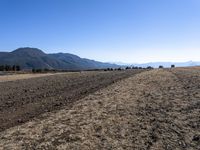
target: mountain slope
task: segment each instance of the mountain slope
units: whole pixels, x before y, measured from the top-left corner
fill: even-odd
[[[78,56],[72,54],[66,53],[59,53],[55,54],[50,54],[50,56],[63,62],[67,64],[66,65],[73,67],[71,68],[87,69],[97,69],[97,68],[99,69],[111,67],[118,67],[117,65],[106,63],[104,63],[92,60],[78,57]]]
[[[0,52],[0,65],[20,65],[22,69],[27,69],[38,68],[42,69],[44,68],[53,69],[57,69],[76,70],[96,69],[111,67],[117,67],[117,65],[108,64],[95,61],[78,57],[78,56],[66,53],[48,54],[44,53],[42,50],[35,48],[30,48],[26,47],[28,48],[20,48],[11,52]]]
[[[22,66],[20,67],[24,69],[41,68],[46,68],[51,69],[55,68],[59,69],[64,68],[65,64],[62,62],[53,58],[49,57],[48,54],[46,54],[40,50],[35,48],[20,48],[12,52],[8,53],[4,53],[3,56],[0,52],[0,64],[5,64],[12,65],[16,64]]]

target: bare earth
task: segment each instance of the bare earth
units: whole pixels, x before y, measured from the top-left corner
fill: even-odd
[[[16,126],[0,132],[0,149],[87,149],[120,149],[147,149],[158,150],[167,149],[171,150],[180,149],[196,150],[200,149],[200,68],[177,68],[170,70],[154,70],[135,74],[130,77],[114,83],[93,93],[91,93],[85,97],[73,103],[70,108],[66,106],[59,110],[54,112],[46,112],[39,118],[35,118],[21,125]]]
[[[16,74],[12,75],[0,76],[0,82],[14,81],[19,80],[33,78],[43,77],[46,76],[55,75],[55,73],[53,74],[54,73],[48,73],[44,74]],[[62,73],[56,73],[57,74],[64,74]]]
[[[0,132],[10,127],[22,124],[34,118],[39,116],[44,113],[62,109],[63,106],[72,107],[73,103],[89,94],[94,92],[111,84],[121,79],[126,78],[138,73],[142,72],[143,70],[132,70],[128,71],[111,71],[103,72],[105,71],[83,72],[76,72],[39,77],[13,81],[5,82],[0,83]]]

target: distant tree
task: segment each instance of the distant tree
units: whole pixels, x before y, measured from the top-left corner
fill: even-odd
[[[41,73],[42,71],[42,69],[36,69],[37,74],[38,73]]]
[[[103,71],[113,71],[115,69],[111,68],[108,68]]]
[[[153,69],[153,67],[149,66],[148,65],[147,69]]]
[[[175,68],[175,65],[171,65],[171,68]]]
[[[7,65],[5,65],[5,71],[11,71],[11,66]]]
[[[159,67],[160,68],[164,68],[161,64]]]
[[[12,65],[14,66],[8,65],[0,65],[0,71],[20,71],[20,66]]]
[[[140,69],[136,66],[133,66],[132,69]]]
[[[18,64],[16,67],[16,71],[20,71],[21,69],[21,68]]]
[[[132,68],[127,66],[125,69],[127,70]]]
[[[1,65],[0,67],[0,71],[4,71],[5,69],[4,65]]]
[[[109,71],[109,68],[107,68],[106,71]]]
[[[16,71],[16,66],[14,64],[12,67],[13,72],[14,71]]]
[[[35,73],[36,71],[35,67],[34,69],[33,67],[32,72]]]
[[[45,72],[49,72],[50,70],[47,68],[44,69]]]
[[[120,70],[119,71],[123,69],[119,68],[116,70]]]

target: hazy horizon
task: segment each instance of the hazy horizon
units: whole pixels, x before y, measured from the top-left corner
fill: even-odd
[[[196,0],[170,0],[166,1],[154,0],[151,1],[147,0],[84,0],[86,1],[76,0],[71,1],[67,0],[54,1],[56,0],[20,0],[16,1],[10,0],[0,0],[0,14],[1,18],[0,22],[1,26],[0,31],[1,32],[0,39],[1,40],[0,51],[11,51],[21,47],[35,47],[40,49],[47,53],[56,53],[58,52],[71,53],[82,57],[104,62],[142,63],[155,62],[175,62],[200,61],[200,8],[200,1]]]

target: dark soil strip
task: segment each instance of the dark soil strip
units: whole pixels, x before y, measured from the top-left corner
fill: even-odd
[[[75,101],[87,95],[111,84],[121,79],[126,78],[138,73],[142,72],[144,70],[130,70],[126,71],[122,71],[100,72],[90,72],[76,73],[73,75],[64,75],[66,74],[50,76],[43,77],[16,81],[0,83],[0,132],[11,127],[24,123],[30,120],[35,117],[37,117],[44,113],[60,109],[64,106],[68,106],[71,107]]]

